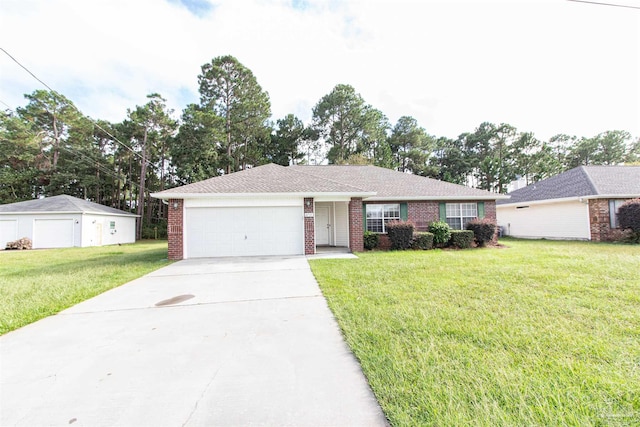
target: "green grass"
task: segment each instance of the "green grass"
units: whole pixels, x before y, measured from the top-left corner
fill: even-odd
[[[145,241],[121,246],[112,246],[24,251],[0,251],[0,335],[8,332],[60,311],[112,288],[116,287],[168,264],[166,241]]]
[[[309,262],[350,346],[359,360],[373,390],[393,426],[591,426],[640,425],[640,246],[590,243],[504,240],[508,248],[361,253],[358,260],[340,259],[317,259]]]

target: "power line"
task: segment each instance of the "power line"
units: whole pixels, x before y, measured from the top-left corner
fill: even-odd
[[[568,1],[582,3],[597,5],[604,6],[618,7],[625,8],[640,10],[640,6],[635,6],[620,4],[609,3],[592,1],[582,0],[566,0]]]
[[[155,166],[149,160],[145,160],[143,156],[138,153],[126,144],[122,142],[108,131],[100,126],[97,122],[88,116],[85,116],[72,102],[71,106],[80,114],[91,122],[99,129],[106,133],[110,137],[119,144],[127,149],[137,156],[142,160],[146,162],[148,167],[155,168]],[[63,97],[60,93],[52,89],[52,88],[39,78],[25,66],[16,59],[8,52],[4,48],[0,47],[0,48],[6,55],[35,79],[48,89],[54,94],[58,96]]]

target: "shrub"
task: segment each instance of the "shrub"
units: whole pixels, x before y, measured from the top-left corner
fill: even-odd
[[[631,230],[632,234],[630,240],[635,243],[640,243],[640,198],[636,199],[628,200],[619,207],[617,216],[620,228]]]
[[[493,240],[496,230],[496,224],[488,218],[482,219],[476,219],[471,221],[467,224],[466,229],[472,231],[474,235],[474,239],[478,246],[483,247],[487,242],[491,242]]]
[[[386,225],[387,234],[391,242],[391,249],[396,250],[405,250],[411,247],[412,239],[415,226],[411,222],[405,221],[389,221]]]
[[[433,242],[434,246],[444,246],[449,240],[451,236],[451,230],[449,226],[446,222],[442,221],[431,222],[427,230],[434,235]]]
[[[470,248],[472,243],[474,239],[474,235],[473,231],[469,230],[452,230],[451,233],[450,242],[449,240],[450,245],[462,249],[466,249]]]
[[[369,231],[365,231],[364,236],[364,248],[368,250],[370,250],[374,249],[378,246],[379,240],[379,234]]]
[[[416,249],[427,250],[432,249],[433,245],[434,235],[428,232],[418,232],[413,235],[412,248]]]

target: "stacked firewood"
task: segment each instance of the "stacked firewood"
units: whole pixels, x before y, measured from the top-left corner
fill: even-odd
[[[7,243],[5,249],[8,250],[28,250],[32,249],[32,243],[30,239],[26,237],[23,237],[23,238],[10,242]]]

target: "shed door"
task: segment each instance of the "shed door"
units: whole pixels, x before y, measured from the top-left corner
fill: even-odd
[[[74,219],[34,219],[33,248],[49,248],[74,247]]]
[[[14,241],[18,239],[17,234],[17,220],[0,220],[0,250],[4,248],[8,242]]]
[[[303,214],[302,207],[219,207],[217,208],[187,208],[185,220],[186,238],[186,254],[188,258],[234,256],[280,255],[304,254],[303,227]]]

